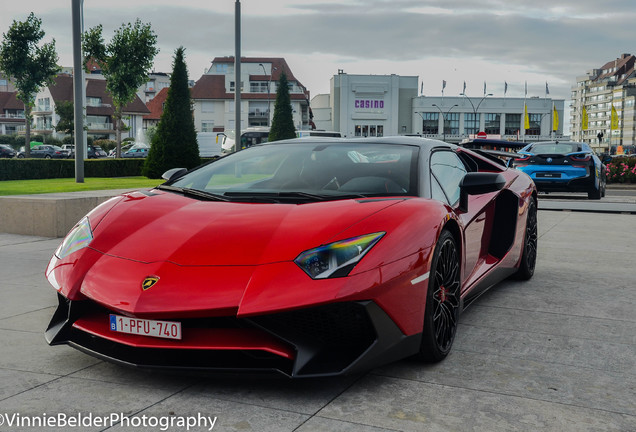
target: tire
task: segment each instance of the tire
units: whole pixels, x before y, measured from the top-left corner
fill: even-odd
[[[604,194],[604,183],[603,174],[601,171],[600,175],[598,189],[593,189],[589,191],[588,192],[588,199],[600,200]]]
[[[519,267],[513,278],[520,280],[529,280],[533,276],[536,264],[538,235],[537,234],[537,207],[534,198],[531,198],[527,209],[526,226],[524,240],[523,251]]]
[[[23,155],[19,155],[16,157],[21,159],[26,157]]]
[[[443,230],[436,244],[431,266],[426,301],[422,338],[419,353],[415,355],[419,360],[427,362],[438,362],[446,358],[451,349],[457,329],[460,305],[460,255],[453,235],[448,230]]]
[[[588,191],[588,199],[599,200],[600,200],[602,196],[602,192],[601,189],[595,190],[597,189],[590,191]]]

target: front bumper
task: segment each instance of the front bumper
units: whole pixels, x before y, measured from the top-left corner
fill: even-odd
[[[59,305],[45,333],[48,344],[67,344],[86,353],[107,361],[134,367],[177,371],[278,373],[290,377],[308,377],[342,375],[361,371],[414,354],[419,350],[421,334],[406,336],[381,308],[373,301],[342,302],[284,312],[241,318],[234,316],[182,319],[183,340],[171,340],[119,333],[110,330],[108,315],[113,312],[90,300],[70,301],[58,293]]]

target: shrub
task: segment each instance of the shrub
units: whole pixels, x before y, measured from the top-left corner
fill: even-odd
[[[93,145],[98,146],[100,146],[104,151],[108,152],[116,147],[116,142],[115,140],[105,139],[98,139],[93,142]]]
[[[636,157],[621,157],[617,158],[613,158],[612,162],[611,162],[606,165],[607,169],[607,179],[608,183],[636,183]]]

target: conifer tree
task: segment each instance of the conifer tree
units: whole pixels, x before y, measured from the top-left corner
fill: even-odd
[[[293,120],[291,102],[287,78],[285,73],[283,72],[278,82],[278,87],[277,91],[273,117],[269,135],[268,141],[274,141],[295,138],[296,136],[296,132]]]
[[[170,80],[170,85],[160,121],[152,138],[150,150],[142,171],[143,175],[149,178],[160,178],[165,171],[177,167],[190,169],[200,165],[200,159],[196,132],[192,111],[192,103],[188,81],[187,67],[184,60],[184,54],[185,48],[181,47],[175,51],[172,74]]]

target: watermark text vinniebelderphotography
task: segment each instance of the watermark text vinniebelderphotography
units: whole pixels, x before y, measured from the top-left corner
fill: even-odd
[[[110,427],[115,428],[119,427],[134,428],[155,428],[162,431],[175,430],[183,430],[188,431],[195,428],[212,431],[217,421],[217,416],[208,416],[198,413],[194,415],[167,415],[163,416],[153,415],[129,415],[122,413],[113,413],[105,415],[78,412],[73,414],[63,413],[43,413],[35,415],[25,415],[18,413],[0,413],[0,426],[12,428],[41,428],[45,429],[58,428],[75,428]]]

